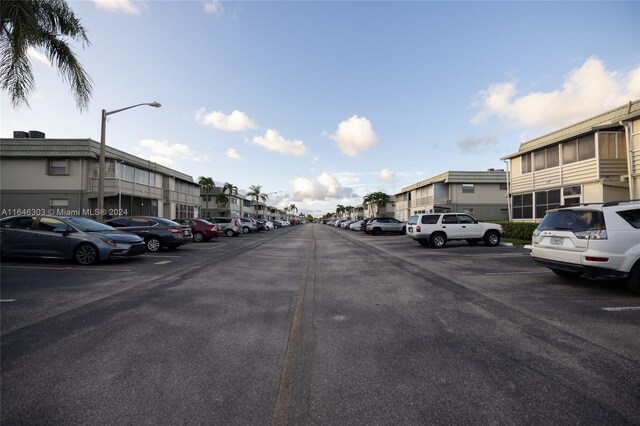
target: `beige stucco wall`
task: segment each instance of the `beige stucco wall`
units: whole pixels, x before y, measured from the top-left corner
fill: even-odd
[[[68,175],[60,176],[61,175],[52,176],[46,174],[47,170],[47,161],[44,159],[30,159],[0,158],[0,189],[5,190],[59,190],[82,190],[82,160],[68,159]]]

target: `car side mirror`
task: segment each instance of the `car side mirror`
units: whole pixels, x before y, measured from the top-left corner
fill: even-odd
[[[54,234],[55,233],[59,233],[65,236],[69,234],[70,230],[68,227],[57,227],[53,229]]]

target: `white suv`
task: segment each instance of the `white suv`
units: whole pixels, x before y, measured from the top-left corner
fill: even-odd
[[[490,223],[480,222],[468,214],[458,213],[431,213],[427,214],[419,214],[410,217],[407,223],[407,235],[418,242],[421,246],[431,246],[437,248],[443,248],[448,240],[466,240],[469,244],[474,245],[480,241],[484,241],[485,245],[492,246],[498,245],[503,231],[501,226],[496,224]]]
[[[559,276],[567,278],[576,278],[583,274],[596,277],[623,278],[628,288],[633,292],[640,293],[640,201],[618,201],[601,204],[590,204],[549,210],[534,232],[532,240],[532,258],[538,263],[549,268]]]

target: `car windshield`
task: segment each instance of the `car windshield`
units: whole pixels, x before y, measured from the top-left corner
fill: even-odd
[[[200,223],[206,225],[212,225],[214,224],[206,220],[200,219],[202,220],[199,220]]]
[[[587,231],[592,230],[602,230],[606,229],[602,212],[589,210],[560,210],[553,212],[548,212],[537,228],[539,231],[552,230]]]
[[[112,227],[102,223],[96,221],[91,219],[79,217],[68,218],[69,223],[79,230],[86,232],[97,232],[112,231],[116,231],[116,229]]]

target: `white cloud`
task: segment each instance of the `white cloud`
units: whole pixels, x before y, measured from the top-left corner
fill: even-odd
[[[217,16],[221,16],[223,14],[224,10],[224,9],[221,2],[217,0],[211,0],[213,1],[209,1],[203,2],[203,6],[205,13],[209,14],[213,14]]]
[[[488,136],[486,137],[467,137],[463,139],[458,142],[458,146],[463,153],[485,153],[490,150],[494,150],[498,148],[499,144],[498,139],[494,136]]]
[[[390,169],[384,168],[386,169],[384,169],[378,173],[378,178],[382,181],[394,181],[396,178],[396,172]]]
[[[294,201],[299,201],[324,200],[328,198],[341,199],[349,198],[353,195],[353,191],[349,188],[343,187],[336,177],[326,173],[324,173],[314,179],[295,177],[290,183],[292,186],[292,192],[291,199]]]
[[[308,149],[301,140],[287,140],[280,135],[276,130],[268,129],[264,136],[255,136],[252,141],[252,143],[262,146],[266,149],[272,151],[300,156],[304,155],[308,153]]]
[[[27,48],[27,54],[31,59],[41,63],[45,65],[50,68],[54,68],[53,67],[48,57],[44,54],[32,47]]]
[[[235,110],[230,114],[226,116],[223,112],[217,111],[213,111],[207,114],[206,109],[202,108],[195,112],[195,118],[196,122],[213,127],[220,130],[235,132],[239,132],[258,128],[254,121],[243,112]]]
[[[242,159],[235,149],[231,148],[230,148],[226,150],[225,155],[227,157],[234,160],[240,160]]]
[[[170,144],[166,141],[161,141],[149,139],[139,141],[139,146],[141,147],[150,149],[153,154],[168,155],[176,155],[182,157],[189,157],[193,155],[193,153],[190,148],[186,145],[182,144]]]
[[[562,88],[546,92],[534,92],[518,96],[518,88],[516,83],[510,82],[495,83],[478,95],[480,110],[471,120],[471,124],[480,124],[492,116],[496,116],[519,128],[548,130],[571,124],[610,109],[623,105],[628,101],[640,98],[640,66],[625,74],[607,70],[603,62],[592,56],[581,66],[568,73]]]
[[[360,154],[373,148],[379,143],[370,121],[366,118],[355,115],[347,120],[340,123],[334,135],[328,136],[335,142],[342,153],[348,156],[356,157]]]
[[[146,10],[147,6],[143,1],[139,0],[92,0],[97,8],[104,10],[108,12],[115,13],[122,12],[128,14],[137,15]]]

